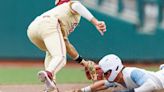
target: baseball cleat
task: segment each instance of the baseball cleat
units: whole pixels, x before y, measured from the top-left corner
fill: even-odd
[[[46,92],[50,92],[56,90],[57,90],[57,89],[56,85],[52,79],[52,74],[50,72],[46,71],[39,71],[38,73],[38,77],[41,82],[45,83],[45,88],[46,86],[45,91]]]

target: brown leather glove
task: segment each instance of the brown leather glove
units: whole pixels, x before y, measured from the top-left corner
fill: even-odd
[[[104,79],[103,72],[101,68],[100,68],[98,64],[97,64],[92,61],[88,61],[88,64],[85,68],[85,72],[87,79],[95,81]]]

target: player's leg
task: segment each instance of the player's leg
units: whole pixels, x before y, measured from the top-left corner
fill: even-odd
[[[52,58],[51,54],[47,51],[46,50],[46,54],[44,62],[44,66],[45,68],[48,67],[49,63],[52,59]]]
[[[38,24],[38,22],[34,21],[29,27],[27,33],[28,37],[32,43],[40,49],[44,51],[47,51],[47,49],[45,45],[43,40],[41,38],[39,33],[38,35],[38,30],[40,30]],[[47,91],[49,85],[49,88],[50,88],[54,89],[55,85],[52,81],[51,83],[51,80],[47,77],[51,75],[49,74],[47,75],[48,72],[44,71],[39,71],[41,72],[37,72],[39,73],[37,74],[41,76],[39,78],[41,82],[48,82],[46,84],[49,84],[47,85],[46,85],[45,92]],[[46,56],[45,61],[47,61],[45,64],[45,68],[47,64],[48,67],[48,64],[51,59],[51,57],[48,52],[47,52]],[[46,78],[50,81],[45,81],[47,80],[44,78]]]
[[[45,44],[50,54],[49,55],[51,56],[48,56],[53,58],[49,59],[51,61],[45,61],[46,65],[47,64],[45,68],[46,71],[40,71],[39,74],[40,80],[43,82],[45,82],[46,86],[47,89],[45,90],[49,90],[50,90],[50,91],[55,89],[55,84],[53,82],[55,81],[52,81],[53,77],[52,79],[53,75],[55,77],[57,72],[65,65],[66,61],[66,56],[65,52],[66,52],[64,43],[62,42],[61,41],[59,37],[55,35],[59,35],[56,33],[57,32],[53,33],[49,36],[44,39]],[[58,41],[55,41],[56,40]]]
[[[40,31],[39,22],[42,21],[38,19],[40,18],[36,18],[29,26],[27,31],[27,35],[31,42],[40,49],[44,51],[46,50],[46,47],[43,41],[40,37],[40,34],[38,34],[39,29]]]
[[[66,60],[66,50],[64,42],[62,38],[63,37],[59,37],[59,33],[55,32],[53,33],[49,36],[44,39],[44,44],[45,42],[46,47],[48,50],[52,58],[49,62],[48,67],[47,65],[46,70],[52,72],[52,73],[58,71],[58,69],[60,66],[61,65],[65,64]]]
[[[34,37],[29,37],[29,38],[33,44],[41,50],[44,51],[46,51],[46,46],[45,46],[43,41],[39,38],[35,36],[32,35],[34,34],[30,35]]]
[[[52,73],[46,72],[46,71],[40,71],[39,74],[43,74],[42,76],[45,77],[45,74],[44,74],[45,72],[49,75],[50,78],[53,79],[52,84],[50,84],[51,83],[51,81],[47,83],[49,86],[46,86],[46,88],[45,88],[46,90],[50,90],[51,87],[53,91],[54,88],[56,84],[54,85],[54,83],[56,83],[56,73],[60,70],[60,68],[62,68],[62,66],[59,66],[60,68],[57,68],[58,70],[56,70],[53,74],[53,76],[52,76]],[[51,54],[48,51],[46,52],[46,56],[45,56],[44,65],[46,70],[46,69],[49,66],[49,64],[52,59],[52,57]],[[45,82],[45,78],[43,78],[41,79],[42,82]],[[62,64],[65,65],[65,64]],[[57,88],[56,89],[58,90]],[[51,86],[51,85],[53,85]],[[50,85],[49,84],[50,84]]]
[[[46,55],[44,62],[45,69],[48,68],[49,64],[52,59],[52,56],[51,55],[47,50]],[[63,64],[62,63],[59,67],[58,65],[59,69],[58,67],[57,69],[53,74],[53,79],[55,83],[56,81],[56,73],[64,66],[66,62],[62,62]]]
[[[43,29],[45,29],[45,31],[43,30],[41,34],[42,34],[41,36],[43,39],[45,45],[47,49],[47,52],[45,60],[45,71],[41,71],[38,73],[40,80],[46,84],[46,88],[48,88],[45,90],[51,91],[55,89],[56,85],[55,85],[52,77],[56,75],[56,74],[66,63],[66,50],[65,45],[62,34],[60,30],[60,28],[57,21],[53,20],[53,22],[51,21],[46,22],[48,23],[44,22],[45,23],[46,23],[44,27],[43,25]],[[55,23],[57,23],[58,27],[54,27]],[[48,24],[49,23],[51,24]]]
[[[56,72],[62,68],[59,67],[63,67],[65,65],[66,61],[66,48],[63,37],[61,30],[60,25],[58,22],[58,19],[56,19],[52,17],[48,19],[46,25],[44,33],[42,33],[42,37],[48,52],[50,53],[48,54],[47,55],[52,58],[51,59],[50,61],[46,60],[45,63],[48,62],[49,62],[47,66],[48,67],[45,67],[47,71],[53,72],[57,73]],[[54,62],[51,62],[52,61]]]

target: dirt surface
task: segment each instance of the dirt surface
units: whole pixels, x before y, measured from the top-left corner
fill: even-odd
[[[44,92],[44,88],[43,90],[44,86],[42,85],[0,85],[0,92]],[[89,84],[58,84],[58,89],[59,87],[60,92],[73,92],[70,90],[75,89],[87,86]],[[115,89],[113,88],[103,91],[100,92],[111,92]],[[153,91],[156,92],[164,92],[164,90],[159,90],[157,91]],[[117,90],[119,89],[114,88]]]
[[[0,92],[45,92],[43,91],[44,89],[44,85],[0,85]],[[40,62],[44,60],[0,60],[0,67],[43,67],[43,62]],[[68,90],[80,88],[85,86],[89,84],[59,84],[57,85],[60,91],[61,92],[67,92]],[[145,63],[147,64],[124,64],[127,66],[145,67],[149,67],[147,66],[151,67],[152,66],[157,67],[161,64],[149,64]],[[70,63],[67,63],[66,67],[82,67],[82,66],[72,62],[68,62]],[[107,90],[109,91],[104,91],[107,92],[113,92],[111,91]],[[159,92],[164,92],[164,91],[156,91]]]
[[[0,92],[44,92],[44,86],[42,85],[0,85]],[[75,88],[78,88],[86,86],[88,84],[58,84],[58,89],[59,87],[60,92],[65,92]]]
[[[42,85],[1,85],[0,88],[0,92],[44,92],[44,86]],[[59,91],[62,92],[72,92],[73,89],[76,89],[87,86],[89,84],[58,84]],[[100,91],[103,92],[111,92],[113,91],[110,91],[114,89],[110,89],[105,91]]]

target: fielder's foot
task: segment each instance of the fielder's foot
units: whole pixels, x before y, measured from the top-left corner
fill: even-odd
[[[54,82],[52,77],[53,77],[51,72],[45,71],[39,71],[38,73],[38,77],[41,82],[45,83],[46,89],[45,87],[45,92],[50,92],[55,90],[58,90],[55,83]],[[57,92],[59,91],[55,91]]]

